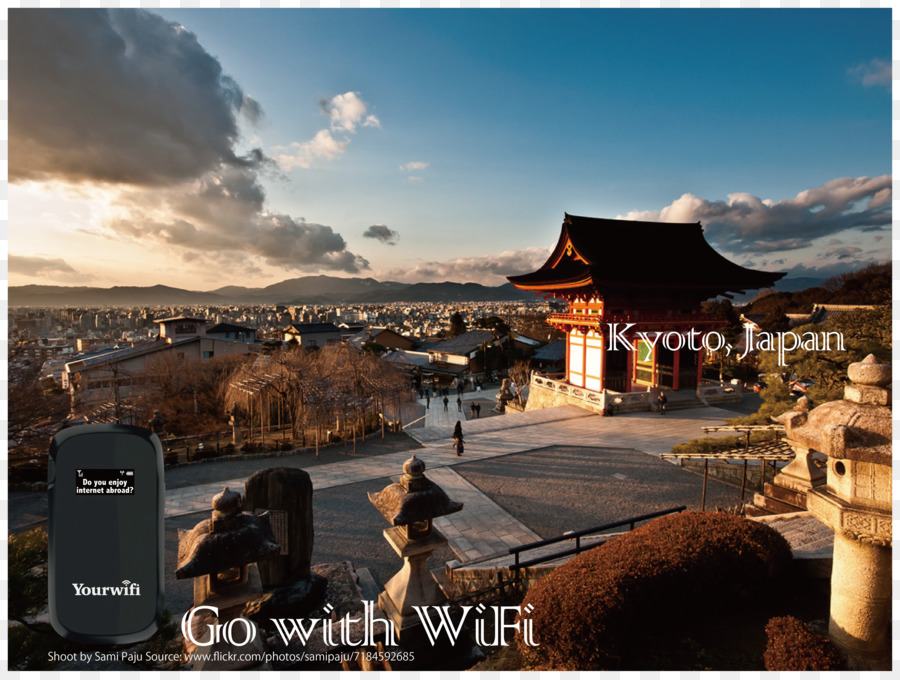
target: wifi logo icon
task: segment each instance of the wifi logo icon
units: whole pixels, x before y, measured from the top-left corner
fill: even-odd
[[[123,580],[122,583],[123,585],[127,586],[131,584],[132,583],[128,580]]]

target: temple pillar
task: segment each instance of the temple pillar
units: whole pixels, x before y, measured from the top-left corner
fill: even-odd
[[[673,383],[672,390],[676,392],[679,388],[680,378],[680,357],[681,349],[673,351]]]

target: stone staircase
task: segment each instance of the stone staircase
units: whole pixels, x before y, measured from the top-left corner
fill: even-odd
[[[753,504],[744,506],[745,516],[756,517],[807,511],[807,491],[825,483],[824,471],[821,466],[820,454],[810,454],[808,461],[806,456],[796,459],[776,475],[772,482],[765,483],[763,493],[754,493]],[[803,475],[798,478],[798,473]]]
[[[766,524],[780,533],[789,542],[795,561],[795,566],[802,575],[813,578],[830,578],[832,568],[834,532],[807,511],[753,518],[754,520]]]
[[[806,510],[806,493],[783,487],[771,482],[766,482],[763,493],[755,493],[752,505],[745,506],[745,515],[749,517],[758,517],[768,515],[801,512]]]

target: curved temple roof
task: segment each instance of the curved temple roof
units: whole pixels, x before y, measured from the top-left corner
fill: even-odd
[[[616,291],[658,288],[676,289],[698,295],[700,300],[722,294],[772,286],[785,273],[757,271],[737,265],[716,252],[705,240],[701,223],[667,223],[583,217],[566,214],[558,243],[545,264],[538,270],[529,274],[507,277],[517,288],[545,292],[590,288],[601,294]]]

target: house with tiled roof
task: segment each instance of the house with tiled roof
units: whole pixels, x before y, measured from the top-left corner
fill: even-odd
[[[427,349],[430,358],[428,370],[435,373],[455,377],[464,377],[468,374],[483,372],[484,368],[476,359],[479,352],[490,346],[499,346],[499,342],[494,336],[493,332],[488,330],[471,330],[453,338],[439,343]]]
[[[286,344],[295,340],[300,347],[311,348],[321,347],[333,342],[340,342],[342,335],[341,331],[334,323],[322,323],[293,324],[282,332],[283,340]]]

